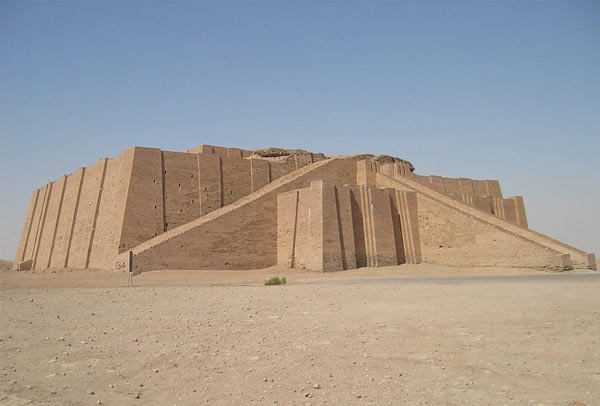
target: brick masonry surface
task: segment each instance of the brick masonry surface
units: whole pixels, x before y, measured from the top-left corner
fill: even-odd
[[[132,147],[115,158],[106,158],[33,191],[15,257],[14,269],[77,268],[124,269],[129,249],[134,252],[136,271],[164,269],[251,269],[276,265],[318,271],[331,271],[419,262],[463,266],[505,266],[565,269],[572,267],[596,268],[594,256],[529,229],[523,198],[519,196],[503,197],[499,181],[416,175],[410,162],[388,157],[384,159],[367,155],[327,158],[313,153],[295,153],[275,158],[265,158],[243,149],[202,145],[183,152],[164,151],[156,148]]]

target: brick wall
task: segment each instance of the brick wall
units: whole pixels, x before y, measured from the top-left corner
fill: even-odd
[[[467,178],[447,178],[433,175],[425,176],[410,173],[403,176],[409,179],[472,207],[479,209],[522,227],[527,228],[527,223],[523,199],[521,196],[514,196],[503,200],[499,182],[496,180],[475,180]],[[400,175],[388,168],[381,166],[376,168],[380,173],[393,178]]]
[[[266,185],[271,182],[271,172],[270,165],[269,161],[260,159],[249,159],[250,163],[251,181],[252,191],[255,191]]]
[[[516,224],[524,228],[528,228],[528,224],[524,204],[524,200],[522,196],[514,196],[508,198],[514,201],[515,208],[515,212]]]
[[[214,212],[214,216],[199,219],[187,226],[185,231],[178,233],[173,229],[173,235],[165,235],[166,239],[158,238],[156,243],[151,240],[136,248],[135,264],[137,270],[168,269],[248,269],[272,266],[277,263],[277,197],[279,193],[309,186],[312,180],[327,179],[338,184],[352,183],[356,177],[356,162],[349,159],[340,159],[323,162],[314,169],[307,167],[307,172],[300,171],[296,174],[290,174],[291,180],[287,177],[273,182],[248,201],[241,200],[238,206],[231,205]]]
[[[111,264],[118,252],[118,244],[122,226],[132,161],[132,152],[128,150],[117,158],[107,160],[105,174],[95,221],[93,237],[91,241],[90,254],[88,264],[89,268],[96,268],[109,269]]]
[[[250,159],[229,158],[221,158],[223,198],[223,206],[230,204],[247,195],[252,192],[251,165]]]
[[[134,147],[130,181],[128,189],[123,223],[119,245],[119,252],[125,251],[163,232],[165,228],[165,208],[163,202],[165,169],[163,169],[161,149]]]
[[[115,159],[105,159],[90,167],[80,169],[75,173],[34,191],[17,250],[15,268],[23,261],[32,261],[34,268],[65,267],[84,268],[88,267],[111,268],[116,255],[165,232],[178,227],[232,203],[267,185],[271,182],[312,162],[312,155],[303,155],[293,159],[270,161],[262,159],[245,159],[253,152],[241,149],[202,145],[187,153],[164,151],[155,148],[133,147]]]
[[[200,182],[198,170],[198,156],[194,154],[190,154],[165,151],[161,151],[164,170],[164,196],[165,228],[166,230],[174,228],[200,217],[200,204],[199,186]]]
[[[67,176],[66,181],[64,197],[58,224],[54,248],[50,266],[52,268],[60,268],[66,266],[68,253],[71,243],[73,228],[74,230],[75,217],[79,199],[83,177],[84,169],[80,168],[73,174]]]
[[[66,181],[66,177],[62,177],[56,182],[52,184],[50,195],[47,206],[44,224],[40,231],[39,244],[33,259],[33,268],[48,268],[54,246],[59,217],[63,199]]]
[[[198,162],[200,185],[201,215],[205,215],[213,211],[222,207],[221,158],[214,155],[204,155],[197,155]]]
[[[129,177],[126,166],[123,169],[122,161],[127,152],[114,159],[103,159],[91,167],[78,169],[75,173],[61,178],[56,182],[51,182],[34,194],[32,213],[28,226],[24,231],[22,248],[18,249],[18,261],[31,260],[33,269],[71,267],[79,268],[96,267],[109,268],[117,252],[118,236],[120,232]]]
[[[110,269],[117,255],[136,248],[140,267],[147,269],[180,268],[215,268],[246,269],[282,263],[322,270],[349,269],[358,266],[380,266],[405,262],[420,263],[421,257],[432,263],[450,263],[452,259],[463,265],[509,265],[541,266],[551,263],[556,253],[566,250],[577,264],[594,262],[590,255],[531,231],[523,238],[505,222],[527,229],[527,220],[522,196],[503,198],[498,181],[416,175],[410,172],[410,164],[334,159],[311,165],[314,159],[311,154],[297,155],[282,160],[246,159],[252,151],[203,145],[185,153],[138,147],[126,150],[118,158],[106,159],[46,185],[32,194],[16,254],[15,268],[26,262],[35,268],[61,267]],[[422,193],[418,199],[406,182],[394,182],[393,178],[409,180],[461,203],[464,209],[456,210],[452,203],[443,203]],[[289,233],[292,228],[294,237],[292,243],[282,238],[284,249],[278,254],[277,235]],[[480,216],[490,213],[505,221],[482,221]],[[388,174],[389,180],[382,179],[377,172]],[[357,183],[363,186],[340,186]],[[387,191],[372,186],[391,188]]]
[[[33,222],[34,214],[39,196],[39,189],[35,189],[33,192],[25,219],[20,239],[17,247],[17,251],[15,256],[15,260],[13,264],[13,269],[18,269],[20,263],[25,260],[25,253],[30,236]]]
[[[424,262],[447,265],[470,266],[544,267],[555,264],[557,252],[526,241],[504,232],[495,227],[483,223],[467,215],[460,213],[419,194],[418,199],[419,216],[418,220],[422,254]]]
[[[400,177],[393,179],[382,174],[377,174],[377,184],[381,187],[409,188],[417,191],[419,212],[419,226],[422,244],[423,258],[425,262],[462,266],[500,266],[560,268],[564,260],[564,254],[569,254],[571,263],[576,266],[593,267],[589,265],[593,254],[588,254],[544,235],[524,228],[457,202],[446,195],[440,194],[406,177]],[[492,197],[494,210],[504,210],[504,199]]]
[[[32,222],[28,239],[25,246],[23,261],[32,261],[37,247],[38,239],[43,223],[43,216],[48,196],[49,189],[52,184],[48,184],[39,190],[38,196],[32,218]]]
[[[252,151],[236,148],[231,148],[209,145],[203,144],[186,151],[190,153],[210,154],[214,154],[218,156],[224,157],[228,157],[245,158],[252,155]]]
[[[353,269],[357,267],[357,253],[355,237],[355,223],[353,215],[352,198],[353,193],[350,187],[334,188],[336,202],[338,233],[340,237],[342,269]],[[361,230],[356,230],[357,233]]]
[[[278,198],[278,264],[281,266],[328,272],[365,266],[373,267],[395,265],[407,262],[420,262],[419,246],[418,229],[416,225],[417,208],[414,193],[410,192],[353,185],[347,186],[338,186],[319,180],[311,183],[310,187],[281,194]]]
[[[89,260],[90,246],[93,237],[95,218],[96,218],[103,178],[105,171],[106,160],[101,160],[96,164],[86,169],[83,175],[83,182],[81,188],[79,203],[77,211],[70,250],[68,255],[67,266],[82,269],[86,268]]]

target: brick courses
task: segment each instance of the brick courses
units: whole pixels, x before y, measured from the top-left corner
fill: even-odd
[[[388,157],[381,159],[370,156],[324,158],[313,153],[299,153],[268,159],[243,149],[202,145],[183,152],[164,151],[154,148],[132,147],[115,158],[106,158],[35,190],[31,197],[15,258],[15,269],[79,268],[122,269],[128,250],[134,250],[137,271],[160,269],[246,269],[276,265],[326,271],[423,262],[467,266],[510,266],[568,268],[572,266],[595,268],[594,256],[529,230],[522,196],[504,198],[498,181],[416,175],[412,163]]]

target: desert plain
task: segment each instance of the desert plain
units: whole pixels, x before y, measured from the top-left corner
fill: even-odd
[[[0,271],[0,404],[7,405],[387,405],[600,405],[600,273],[586,270],[552,273],[540,270],[509,268],[457,268],[422,264],[321,274],[281,270],[276,268],[253,271],[157,271],[134,276],[134,287],[127,288],[127,273],[110,271]],[[286,277],[287,285],[263,286],[264,278],[277,275]]]

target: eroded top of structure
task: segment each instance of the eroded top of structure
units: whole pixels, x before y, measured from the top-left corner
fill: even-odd
[[[185,152],[196,153],[210,153],[225,157],[237,157],[259,159],[266,159],[274,161],[284,161],[298,157],[310,157],[313,163],[315,162],[331,158],[320,152],[316,153],[300,149],[288,149],[273,147],[251,150],[215,146],[204,144],[191,149]],[[376,155],[375,154],[358,154],[349,156],[339,155],[334,156],[337,158],[351,158],[357,160],[367,160],[379,163],[399,163],[406,167],[410,172],[414,172],[415,168],[413,164],[406,160],[388,155]]]

